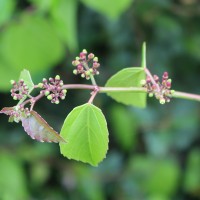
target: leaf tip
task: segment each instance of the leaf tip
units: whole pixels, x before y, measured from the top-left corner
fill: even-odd
[[[142,45],[142,60],[141,65],[144,69],[146,66],[146,42],[144,41]]]

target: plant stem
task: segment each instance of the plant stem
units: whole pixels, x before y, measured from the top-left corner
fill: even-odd
[[[89,90],[93,90],[92,96],[91,97],[88,103],[92,103],[97,93],[102,93],[113,92],[117,93],[118,92],[131,92],[138,93],[140,92],[145,93],[147,92],[146,88],[140,87],[99,87],[94,85],[82,84],[67,84],[62,86],[62,89],[80,89]],[[177,98],[191,100],[200,102],[200,95],[188,93],[183,92],[175,91],[173,95],[172,96],[173,98]],[[25,101],[20,105],[24,106],[29,103],[34,102],[34,104],[40,99],[46,95],[42,93]]]
[[[157,89],[157,92],[160,92],[160,87],[159,86],[155,81],[151,73],[148,69],[148,68],[145,67],[144,70],[146,74],[150,79],[153,85],[155,85]]]
[[[90,105],[92,103],[95,97],[99,91],[99,87],[96,86],[96,87],[92,93],[90,94],[92,94],[88,102]]]
[[[94,76],[91,74],[90,75],[91,81],[94,86],[97,86]],[[89,71],[91,69],[87,66],[89,65],[85,62],[84,64],[83,62],[83,67],[84,65],[85,69]]]
[[[185,99],[189,100],[200,101],[200,95],[188,93],[183,92],[175,91],[173,95],[171,96],[174,98],[178,98]]]
[[[140,92],[145,92],[143,93],[147,92],[146,88],[140,87],[99,87],[99,91],[100,93],[113,92],[137,92],[135,93]]]
[[[84,89],[93,90],[96,88],[94,87],[98,87],[97,86],[86,84],[65,84],[67,85],[64,85],[63,84],[62,89]]]
[[[91,81],[94,86],[97,86],[96,82],[93,75],[91,73],[90,75]]]

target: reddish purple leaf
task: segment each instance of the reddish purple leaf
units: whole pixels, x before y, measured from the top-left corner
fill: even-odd
[[[29,136],[33,139],[35,139],[41,142],[53,142],[57,143],[58,142],[62,142],[66,143],[66,142],[53,128],[49,126],[45,120],[36,112],[32,110],[31,112],[30,110],[30,116],[26,118],[21,117],[22,125]]]
[[[1,113],[11,116],[9,118],[9,122],[13,122],[14,121],[18,123],[21,119],[21,111],[17,110],[16,107],[4,107],[0,112]]]
[[[1,113],[8,115],[11,115],[14,110],[14,107],[4,107],[0,112]]]

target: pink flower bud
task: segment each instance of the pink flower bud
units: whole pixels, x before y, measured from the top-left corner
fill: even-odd
[[[91,52],[88,56],[88,59],[93,59],[94,58],[94,54],[92,53]]]
[[[166,87],[169,88],[171,87],[171,82],[167,81],[166,83]]]
[[[156,75],[153,76],[153,77],[156,82],[160,81],[159,80],[159,77]]]
[[[146,82],[149,83],[151,82],[151,80],[149,76],[146,77]]]
[[[98,68],[100,65],[98,62],[94,62],[93,65],[94,68]]]
[[[80,54],[80,58],[83,59],[87,58],[86,57],[86,54],[82,52]]]
[[[162,80],[167,80],[168,78],[168,72],[164,72],[162,78],[164,79]]]
[[[82,71],[83,69],[83,67],[80,63],[77,67],[78,72],[79,71]]]
[[[152,86],[153,91],[154,90],[158,89],[157,88],[157,87],[154,83]]]

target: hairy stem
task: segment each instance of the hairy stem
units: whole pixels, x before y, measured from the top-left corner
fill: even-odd
[[[174,98],[178,98],[185,99],[189,100],[200,101],[200,95],[188,93],[183,92],[175,91],[173,95],[171,96]]]

